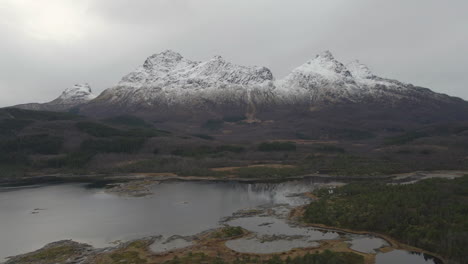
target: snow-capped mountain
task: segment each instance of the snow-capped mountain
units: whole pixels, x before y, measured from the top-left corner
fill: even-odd
[[[178,85],[187,88],[198,88],[216,85],[225,84],[253,85],[260,84],[273,79],[272,73],[266,67],[249,67],[236,65],[226,61],[220,56],[215,56],[211,59],[205,62],[191,61],[182,57],[180,54],[170,50],[153,55],[146,59],[143,65],[139,67],[134,71],[123,77],[117,86],[127,86],[139,88],[143,86],[154,87],[172,85]]]
[[[365,65],[356,60],[345,65],[335,59],[329,50],[317,55],[314,59],[313,59],[298,67],[283,79],[276,82],[275,84],[279,93],[282,97],[287,99],[296,98],[296,103],[299,97],[303,102],[311,104],[325,104],[345,102],[360,103],[376,103],[391,104],[406,103],[410,102],[414,103],[421,102],[430,103],[460,101],[461,99],[451,97],[433,92],[429,89],[418,87],[398,81],[377,76]]]
[[[90,85],[86,83],[83,84],[76,84],[72,87],[65,89],[60,96],[53,100],[49,102],[45,103],[36,103],[24,104],[15,106],[15,107],[24,109],[33,110],[59,111],[66,111],[72,108],[86,103],[97,97],[92,92]]]
[[[203,62],[189,60],[171,49],[148,57],[141,66],[125,76],[114,86],[106,90],[96,97],[92,93],[88,84],[78,85],[64,91],[60,97],[48,103],[20,105],[16,107],[29,109],[61,111],[78,108],[85,114],[106,115],[121,113],[137,112],[147,115],[171,117],[175,115],[192,116],[199,114],[204,117],[207,112],[211,116],[231,114],[244,114],[250,117],[263,113],[300,111],[301,112],[351,104],[365,109],[370,106],[397,108],[418,107],[419,112],[434,112],[434,109],[450,108],[452,113],[458,112],[455,108],[468,109],[468,103],[461,99],[433,92],[428,89],[377,76],[365,65],[357,61],[346,64],[341,63],[327,50],[291,71],[286,77],[276,80],[270,70],[266,67],[237,65],[217,56]]]
[[[353,93],[359,93],[359,87],[350,71],[340,62],[335,59],[329,50],[317,55],[314,59],[313,59],[296,68],[282,80],[278,80],[275,84],[281,97],[295,101],[300,100],[311,103],[314,102],[318,103],[329,100],[333,101],[340,99],[351,99]]]
[[[247,100],[248,93],[251,89],[272,87],[273,76],[270,70],[264,67],[250,67],[237,65],[226,61],[220,56],[216,56],[205,62],[192,61],[184,58],[174,51],[167,50],[158,54],[154,54],[145,60],[144,64],[125,76],[115,87],[105,90],[96,101],[128,106],[136,105],[141,106],[156,107],[176,105],[197,105],[201,107],[208,102],[225,103],[232,103]]]
[[[216,56],[206,62],[192,61],[173,51],[167,50],[148,57],[143,64],[134,71],[126,75],[116,86],[104,91],[93,103],[130,107],[170,108],[178,105],[187,108],[208,108],[221,105],[237,105],[242,107],[256,105],[269,106],[274,107],[278,105],[326,105],[347,102],[355,103],[366,102],[392,104],[397,104],[401,102],[420,102],[429,100],[431,104],[439,102],[450,102],[458,99],[433,92],[428,89],[417,87],[394,80],[379,77],[372,73],[368,67],[357,61],[345,65],[334,58],[331,52],[326,51],[318,55],[313,59],[296,68],[283,79],[275,80],[270,70],[266,67],[250,66],[241,66],[225,61],[221,56]]]

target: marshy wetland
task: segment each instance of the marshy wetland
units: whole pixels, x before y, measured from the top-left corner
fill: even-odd
[[[93,246],[79,246],[87,249],[72,249],[84,263],[107,263],[108,255],[120,252],[126,256],[132,252],[147,263],[162,263],[176,256],[182,258],[193,251],[209,255],[219,253],[226,256],[228,260],[246,256],[264,259],[278,254],[292,256],[326,250],[353,253],[363,257],[365,263],[389,263],[396,261],[403,263],[438,263],[436,259],[392,247],[392,243],[382,238],[366,234],[357,234],[309,226],[292,216],[292,211],[309,203],[312,199],[308,193],[316,188],[342,185],[343,183],[321,179],[304,179],[277,183],[264,183],[165,181],[153,183],[144,195],[124,195],[113,192],[111,188],[92,188],[85,184],[66,184],[44,185],[0,189],[0,233],[9,239],[0,240],[0,257],[4,262],[8,257],[37,250],[49,243],[68,239]],[[10,259],[7,263],[24,263],[20,257]],[[137,251],[132,251],[136,242],[142,244]]]

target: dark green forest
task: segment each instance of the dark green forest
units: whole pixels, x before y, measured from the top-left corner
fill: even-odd
[[[389,235],[404,243],[437,253],[451,260],[461,263],[466,263],[466,248],[468,248],[468,175],[463,177],[451,180],[447,179],[428,179],[417,183],[404,185],[389,185],[381,183],[354,183],[335,189],[331,195],[326,188],[315,192],[319,199],[308,206],[305,212],[304,219],[308,222],[358,230],[373,231]]]

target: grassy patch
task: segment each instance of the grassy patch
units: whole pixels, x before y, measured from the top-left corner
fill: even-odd
[[[116,252],[109,255],[110,259],[112,259],[113,263],[132,264],[143,264],[147,263],[147,260],[140,257],[139,253],[134,251],[123,251],[121,252]]]
[[[295,168],[297,167],[292,168],[288,167],[289,168],[282,168],[262,167],[246,167],[242,168],[238,168],[232,172],[237,176],[243,178],[282,178],[296,176],[304,174],[303,168]]]
[[[19,263],[64,263],[69,257],[73,255],[75,251],[73,247],[69,245],[65,245],[59,246],[40,250],[36,253],[29,254],[23,257],[19,261]]]
[[[227,172],[219,171],[214,171],[208,168],[196,167],[194,168],[182,168],[177,170],[176,173],[181,176],[189,176],[208,177],[222,177],[228,175],[228,173]]]
[[[207,164],[202,160],[192,158],[180,157],[159,157],[157,158],[143,160],[139,161],[112,169],[112,171],[125,172],[172,172],[182,176],[223,176],[227,173],[223,172],[219,172],[211,170]]]
[[[229,238],[242,235],[244,232],[242,228],[238,226],[235,227],[231,226],[226,226],[219,231],[214,233],[213,236],[216,238],[220,238],[224,239],[225,238]]]
[[[143,249],[147,247],[148,245],[148,241],[142,240],[136,240],[138,241],[131,242],[128,246],[128,248],[132,248]]]

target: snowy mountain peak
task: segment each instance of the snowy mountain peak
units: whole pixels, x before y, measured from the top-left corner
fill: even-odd
[[[169,49],[168,49],[158,53],[154,54],[148,58],[156,58],[162,60],[166,60],[170,61],[171,60],[178,61],[182,59],[184,57],[179,53]]]
[[[210,60],[224,61],[225,61],[223,57],[219,55],[217,55],[213,56],[214,57]]]
[[[35,110],[58,111],[66,111],[70,109],[81,105],[87,103],[97,97],[92,92],[90,85],[87,82],[82,84],[76,84],[73,86],[64,90],[61,95],[52,101],[44,103],[31,103],[14,106],[22,109]]]
[[[206,81],[210,85],[224,84],[245,85],[249,85],[260,84],[266,81],[272,81],[273,76],[270,70],[264,67],[252,66],[247,66],[237,65],[227,61],[220,56],[215,56],[206,62],[202,62],[192,69],[186,72],[186,77],[190,79],[198,79]]]
[[[178,64],[185,59],[180,54],[171,50],[166,50],[160,53],[154,54],[146,59],[143,65],[143,68],[150,70],[156,67],[160,69],[168,68],[169,69],[173,68]]]
[[[210,60],[203,62],[192,61],[184,58],[179,53],[169,50],[160,53],[152,55],[145,60],[144,64],[129,74],[123,77],[117,86],[128,87],[171,87],[171,89],[202,88],[217,86],[222,84],[243,85],[247,85],[260,84],[266,81],[271,81],[273,78],[271,71],[264,67],[251,67],[238,65],[228,62],[220,56],[214,56]]]
[[[145,60],[142,66],[139,67],[134,71],[130,73],[123,77],[119,84],[119,85],[136,86],[140,86],[145,84],[149,84],[159,80],[167,76],[172,72],[181,70],[188,69],[195,67],[199,62],[190,61],[186,59],[180,54],[171,50],[165,50],[165,51],[152,55]]]
[[[229,111],[233,109],[249,111],[245,115],[252,115],[261,109],[273,109],[284,106],[288,109],[313,109],[318,106],[346,103],[378,103],[394,105],[400,102],[417,102],[433,104],[458,102],[447,96],[438,94],[426,89],[390,79],[375,76],[368,67],[358,61],[351,62],[346,66],[337,60],[330,51],[325,51],[295,69],[283,79],[275,80],[271,71],[267,67],[237,65],[226,60],[220,56],[215,56],[206,61],[192,61],[171,50],[165,51],[149,56],[143,64],[127,75],[115,86],[103,91],[96,100],[88,84],[79,84],[67,89],[55,100],[42,104],[28,104],[16,106],[25,109],[61,111],[73,109],[80,109],[92,113],[92,109],[114,108],[120,111],[148,109],[158,110],[162,113],[171,114],[172,106],[176,113],[190,113],[185,110],[198,110],[216,113],[217,109],[221,111]]]
[[[328,78],[351,77],[351,73],[348,70],[342,63],[336,60],[330,51],[324,51],[318,55],[313,59],[298,67],[292,72],[300,72],[304,74],[309,74],[320,75]]]
[[[319,57],[330,60],[334,60],[335,59],[332,53],[330,52],[332,51],[326,50],[321,53],[315,56],[317,57],[315,58]]]
[[[83,84],[75,84],[73,87],[65,89],[60,96],[56,99],[53,101],[80,101],[85,102],[93,99],[97,96],[93,94],[90,86],[87,82]]]
[[[367,66],[363,64],[358,60],[354,60],[346,65],[346,66],[353,76],[353,77],[357,78],[366,79],[370,79],[376,76],[371,72],[371,71],[368,66]]]
[[[254,102],[266,105],[273,104],[311,105],[316,104],[326,104],[344,102],[396,102],[404,100],[419,100],[418,97],[431,99],[438,98],[434,93],[409,85],[397,81],[376,76],[362,63],[355,61],[346,66],[335,58],[330,51],[324,51],[298,67],[283,79],[275,81],[272,73],[268,68],[255,66],[243,66],[232,63],[219,56],[215,56],[203,62],[193,61],[185,58],[177,52],[167,50],[148,57],[143,64],[134,71],[123,77],[117,85],[104,91],[98,99],[89,104],[99,104],[103,102],[110,104],[126,105],[130,107],[167,107],[171,106],[196,107],[203,109],[210,108],[215,105],[250,105]]]

